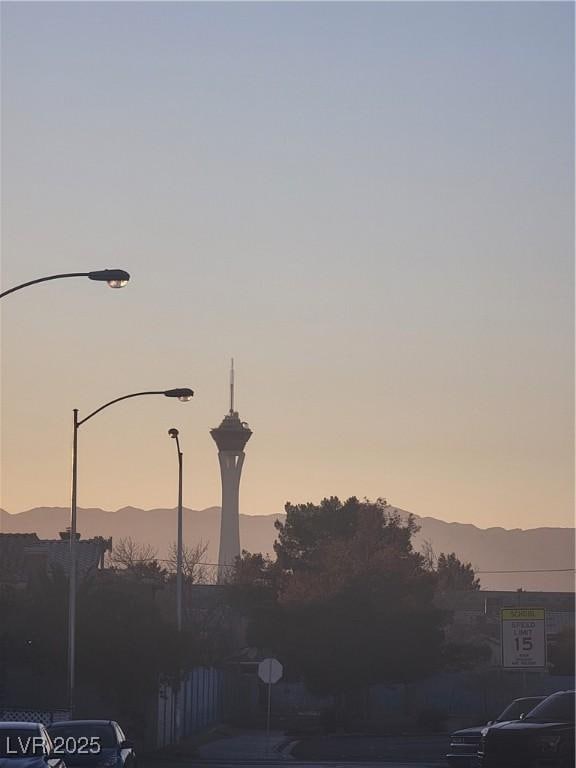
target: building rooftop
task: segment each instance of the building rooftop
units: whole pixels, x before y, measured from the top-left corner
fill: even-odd
[[[36,533],[0,533],[0,581],[6,583],[18,583],[27,582],[33,572],[50,573],[57,570],[67,574],[69,570],[70,545],[68,536],[61,534],[61,539],[40,539]],[[100,566],[105,552],[112,549],[112,538],[96,537],[84,540],[80,539],[76,542],[76,556],[78,567],[78,572],[81,577]]]

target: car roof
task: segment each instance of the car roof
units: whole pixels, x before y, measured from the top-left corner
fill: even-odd
[[[549,695],[541,695],[537,696],[533,696],[521,697],[514,699],[512,703],[526,701],[540,700],[540,701],[545,699]]]
[[[545,698],[549,698],[553,696],[571,694],[576,694],[576,690],[559,690],[561,691],[556,691],[552,693],[547,695]]]
[[[0,721],[0,730],[5,730],[13,728],[17,728],[23,730],[36,730],[45,726],[41,723],[26,721]]]
[[[113,725],[115,721],[109,720],[100,720],[92,719],[90,720],[71,720],[59,721],[52,723],[50,727],[54,726],[77,725]]]

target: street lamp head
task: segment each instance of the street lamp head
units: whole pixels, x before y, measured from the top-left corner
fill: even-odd
[[[107,282],[110,287],[115,289],[124,287],[130,279],[129,273],[123,270],[115,269],[110,270],[102,270],[89,272],[88,275],[89,279],[98,281]]]
[[[177,438],[179,434],[179,433],[178,429],[174,428],[172,428],[168,430],[168,433],[171,438]]]
[[[182,402],[188,402],[192,398],[194,394],[193,390],[186,388],[179,388],[175,389],[164,391],[164,396],[176,398]]]

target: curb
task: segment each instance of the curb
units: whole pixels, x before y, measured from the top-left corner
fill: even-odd
[[[300,742],[297,740],[291,740],[278,744],[274,751],[278,753],[283,759],[288,760],[292,760],[296,759],[291,755],[293,748]]]

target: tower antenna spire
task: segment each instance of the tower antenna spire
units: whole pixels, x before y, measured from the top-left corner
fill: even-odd
[[[234,358],[231,358],[230,381],[230,413],[232,414],[234,411]]]

